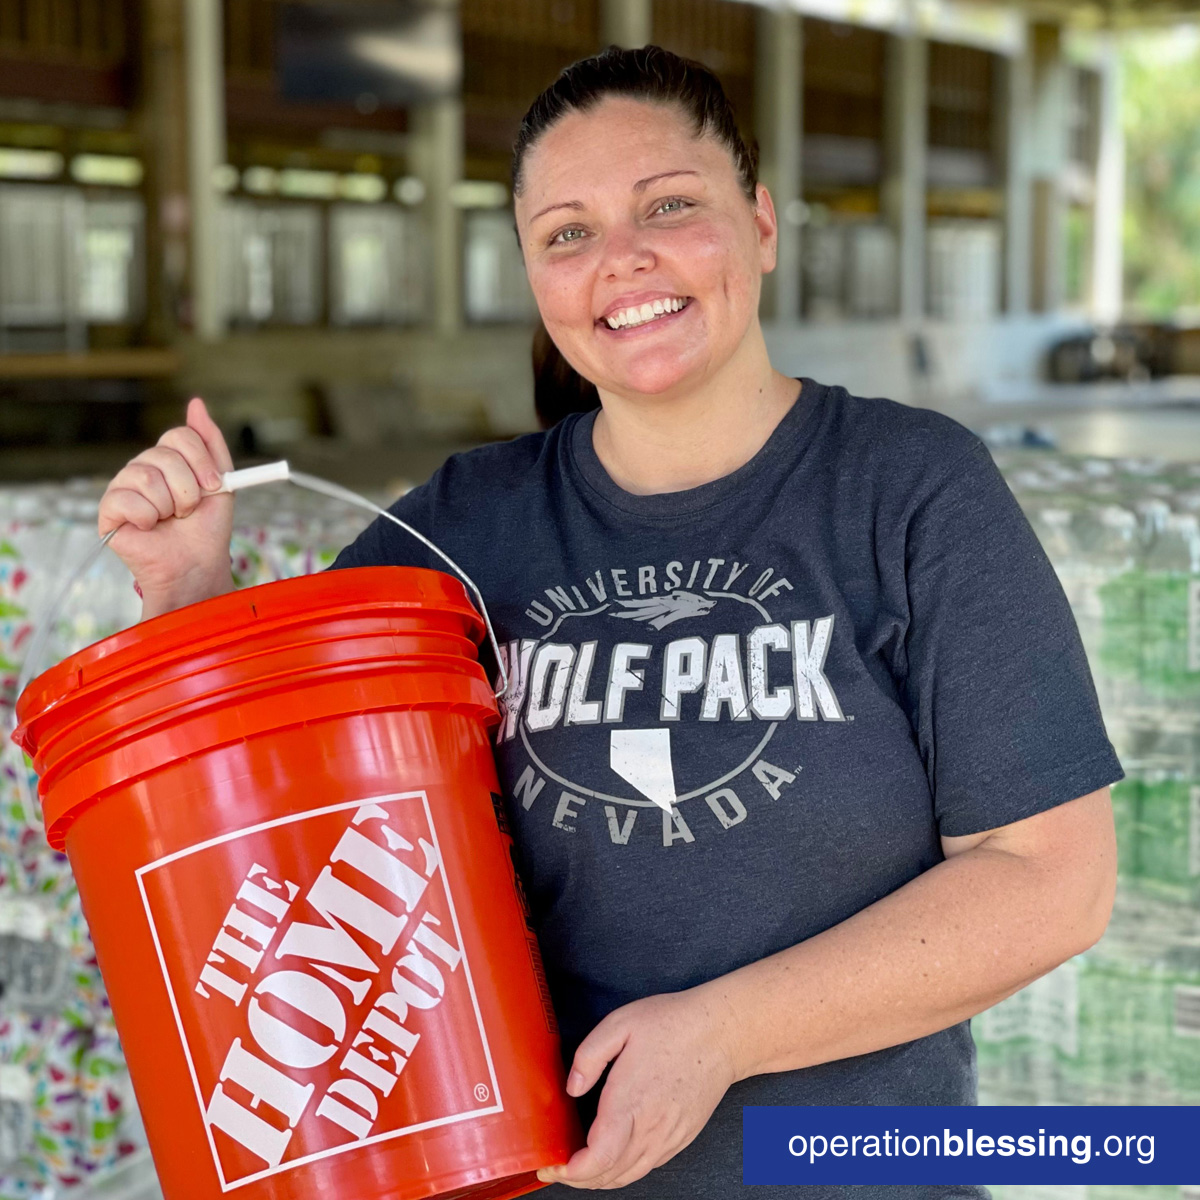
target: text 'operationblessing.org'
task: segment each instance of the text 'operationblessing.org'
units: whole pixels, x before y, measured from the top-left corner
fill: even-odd
[[[1135,1156],[1142,1165],[1154,1162],[1154,1134],[1113,1134],[1097,1135],[1095,1152],[1092,1134],[1047,1134],[1046,1128],[1039,1128],[1036,1133],[994,1135],[976,1132],[969,1125],[964,1132],[956,1133],[945,1127],[940,1134],[901,1134],[899,1127],[874,1134],[833,1135],[830,1139],[821,1134],[794,1135],[789,1139],[788,1152],[794,1157],[806,1158],[811,1165],[828,1154],[837,1157],[861,1155],[865,1157],[990,1157],[1064,1157],[1077,1164],[1090,1163],[1094,1152],[1112,1158]]]
[[[996,1183],[1194,1185],[1200,1178],[1200,1138],[1196,1138],[1195,1109],[1180,1107],[956,1107],[938,1106],[754,1107],[743,1108],[743,1182],[747,1184]]]

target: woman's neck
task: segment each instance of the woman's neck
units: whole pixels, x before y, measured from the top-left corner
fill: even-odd
[[[734,472],[756,455],[798,397],[799,384],[771,367],[760,337],[761,354],[751,353],[748,365],[731,361],[727,369],[698,389],[674,396],[628,396],[606,393],[593,429],[593,448],[603,467],[617,485],[633,494],[658,494],[694,488]]]

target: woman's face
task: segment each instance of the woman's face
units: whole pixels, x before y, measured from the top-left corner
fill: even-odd
[[[730,152],[711,136],[698,137],[677,107],[612,97],[587,112],[571,112],[545,132],[526,155],[516,217],[528,274],[545,326],[568,362],[603,391],[627,395],[677,393],[700,387],[730,362],[757,319],[762,274],[775,266],[776,224],[770,198],[760,185],[756,210],[743,191]]]

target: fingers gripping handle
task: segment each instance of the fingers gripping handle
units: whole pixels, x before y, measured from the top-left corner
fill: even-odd
[[[33,678],[40,672],[50,637],[66,602],[76,584],[85,576],[121,527],[117,526],[105,533],[73,571],[52,598],[46,610],[42,614],[26,652],[23,665],[18,677],[15,696],[19,697]],[[241,488],[265,483],[289,480],[289,468],[286,460],[254,467],[226,472],[222,477],[222,485],[215,494],[235,492]],[[17,773],[23,806],[29,823],[37,826],[38,818],[22,763]],[[9,734],[15,731],[17,723],[15,697]]]
[[[225,472],[222,477],[222,484],[215,494],[233,493],[244,488],[268,483],[288,481],[291,477],[288,463],[282,460],[253,467]]]
[[[221,486],[215,494],[232,493],[244,488],[279,482],[289,482],[306,489],[365,509],[399,526],[430,549],[464,581],[477,600],[497,662],[501,685],[496,698],[504,696],[509,689],[509,677],[504,656],[501,652],[497,636],[480,589],[466,572],[452,559],[424,536],[389,512],[351,491],[290,469],[286,459],[274,462],[224,473]],[[52,602],[27,652],[24,667],[18,680],[17,696],[39,670],[49,636],[67,597],[76,582],[86,574],[102,550],[118,531],[114,529],[108,532],[76,568]]]

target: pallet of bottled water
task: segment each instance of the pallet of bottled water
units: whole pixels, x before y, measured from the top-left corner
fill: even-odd
[[[1200,464],[1174,464],[1156,460],[1074,458],[1043,451],[997,451],[997,460],[1056,570],[1081,630],[1108,731],[1128,776],[1112,790],[1119,862],[1118,897],[1109,930],[1099,944],[972,1021],[978,1052],[981,1103],[1196,1104],[1200,1102]],[[1103,1191],[1108,1196],[1177,1196],[1178,1188]],[[1062,1190],[1096,1200],[1100,1189]],[[1013,1189],[997,1189],[997,1198],[1024,1195]]]

